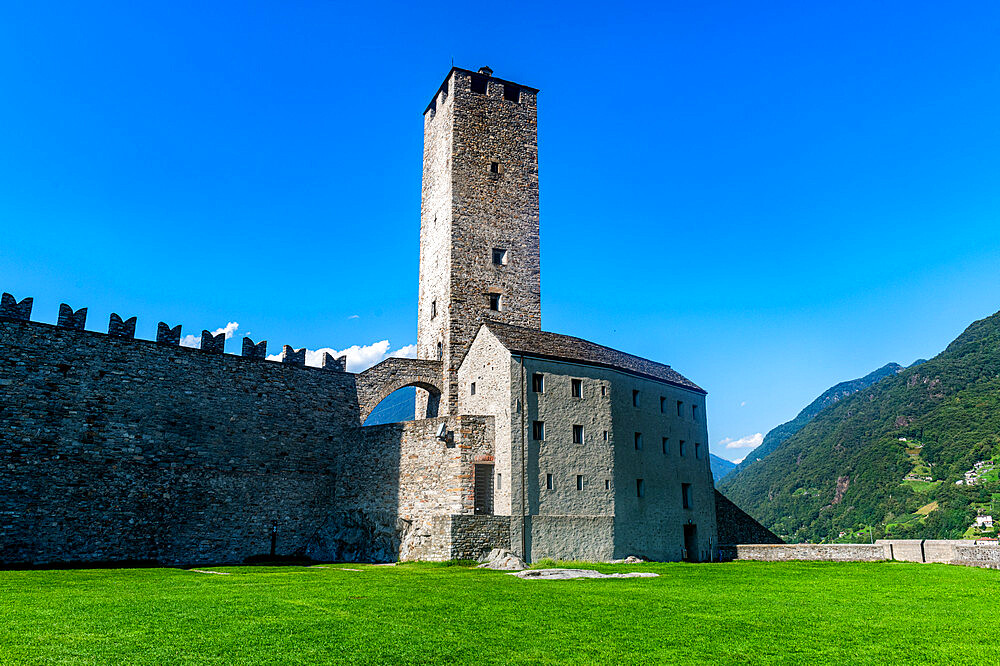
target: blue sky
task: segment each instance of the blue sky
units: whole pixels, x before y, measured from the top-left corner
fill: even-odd
[[[787,420],[825,388],[893,361],[905,364],[937,353],[972,321],[1000,310],[1000,85],[1000,6],[910,2],[522,4],[411,3],[368,8],[330,3],[61,3],[0,6],[0,289],[35,298],[35,320],[54,321],[60,301],[90,308],[89,328],[103,331],[110,311],[139,317],[138,336],[151,338],[160,319],[196,334],[238,323],[227,349],[236,352],[241,334],[297,347],[342,349],[385,342],[356,356],[372,359],[415,342],[422,110],[450,66],[492,66],[497,76],[538,87],[544,326],[666,362],[706,388],[712,451],[739,460],[749,447],[727,447]]]

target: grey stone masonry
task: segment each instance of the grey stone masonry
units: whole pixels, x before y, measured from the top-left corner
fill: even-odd
[[[442,392],[442,362],[421,359],[389,358],[357,375],[358,402],[363,423],[378,403],[396,390],[409,386],[416,386],[431,395],[431,399],[425,403],[426,412],[420,418],[437,417],[437,398]]]
[[[179,345],[181,336],[181,324],[171,328],[163,322],[159,322],[157,326],[156,342],[158,343],[172,345]]]
[[[30,320],[33,302],[33,298],[25,298],[19,302],[10,294],[5,292],[0,297],[0,319],[20,321],[26,321]]]
[[[715,491],[718,544],[780,544],[784,543],[779,537],[755,520],[717,490]]]
[[[207,330],[203,330],[200,339],[200,349],[205,352],[219,354],[224,352],[225,335],[224,331],[214,335]]]
[[[341,372],[346,372],[347,356],[333,357],[330,353],[324,352],[321,366],[323,369]]]
[[[338,502],[335,490],[341,467],[352,456],[388,458],[385,451],[365,451],[356,445],[358,421],[354,375],[253,360],[31,322],[0,322],[0,520],[0,564],[150,560],[166,564],[240,562],[247,556],[269,552],[270,525],[278,523],[278,554],[298,553],[326,559],[343,550],[371,556],[358,531],[330,521],[331,513],[352,514],[351,504]]]
[[[533,328],[541,327],[537,127],[536,89],[493,77],[484,69],[479,73],[453,67],[424,115],[424,161],[421,213],[420,282],[418,306],[418,358],[444,361],[445,384],[442,400],[446,414],[457,410],[457,370],[481,323],[487,319]],[[418,401],[418,415],[427,408]]]
[[[288,345],[284,345],[281,358],[281,363],[296,365],[305,365],[305,355],[306,349],[304,348],[297,350]]]
[[[248,337],[244,337],[242,341],[242,350],[241,355],[244,357],[258,360],[262,360],[266,358],[267,341],[263,341],[255,344],[253,340]]]
[[[68,304],[62,303],[59,307],[57,325],[60,327],[78,330],[84,330],[87,316],[87,308],[81,308],[75,311]]]
[[[123,321],[121,317],[116,313],[110,313],[108,332],[109,336],[131,339],[135,337],[135,331],[137,320],[136,316]]]

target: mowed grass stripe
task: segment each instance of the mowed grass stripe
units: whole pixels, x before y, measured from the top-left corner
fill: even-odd
[[[645,570],[660,573],[660,578],[557,581],[524,581],[502,573],[459,566],[408,564],[391,567],[348,565],[363,571],[341,571],[339,567],[206,567],[232,575],[219,576],[174,569],[0,571],[0,659],[4,663],[238,664],[243,663],[747,663],[995,663],[1000,660],[1000,615],[995,609],[1000,572],[960,567],[890,563],[739,562],[726,564],[589,565],[603,571]]]

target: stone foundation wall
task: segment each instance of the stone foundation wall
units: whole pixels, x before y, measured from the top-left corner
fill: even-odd
[[[495,548],[501,548],[510,549],[510,516],[488,515],[455,515],[450,517],[450,532],[451,538],[450,551],[448,559],[475,559]]]
[[[799,560],[844,561],[880,561],[891,559],[889,548],[885,545],[873,544],[741,544],[722,546],[720,555],[722,560],[734,560],[784,561]]]

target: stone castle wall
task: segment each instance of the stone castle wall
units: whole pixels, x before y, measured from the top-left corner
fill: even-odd
[[[273,531],[278,555],[308,556],[315,559],[392,561],[418,551],[432,515],[472,513],[472,466],[475,458],[493,456],[493,419],[461,416],[360,429],[355,374],[236,356],[25,321],[0,321],[0,565],[117,561],[155,561],[163,564],[230,563],[270,553]],[[451,523],[442,534],[443,552],[451,553]],[[435,437],[442,422],[449,434],[444,442]]]
[[[715,491],[716,513],[718,528],[718,544],[731,544],[783,544],[782,540],[769,530],[746,513],[720,492]]]

